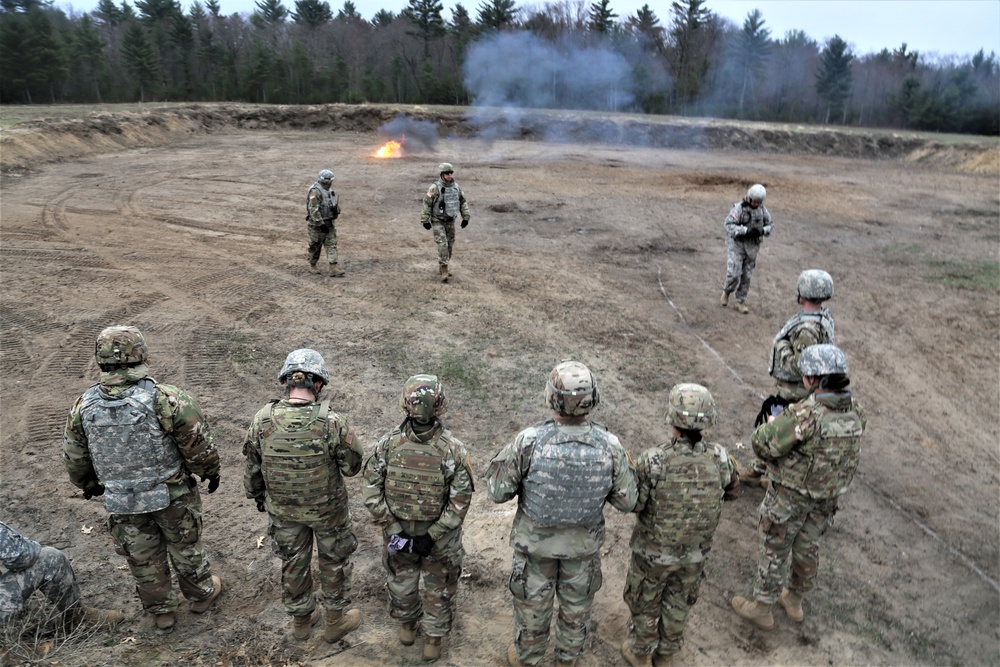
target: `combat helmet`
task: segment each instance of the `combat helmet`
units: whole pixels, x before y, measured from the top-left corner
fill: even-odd
[[[832,298],[834,294],[834,286],[832,276],[825,271],[816,269],[810,269],[802,272],[799,277],[797,283],[798,295],[802,298],[812,301],[820,302]]]
[[[444,162],[440,164],[439,163],[438,172],[440,174],[448,172],[454,173],[454,169],[451,163]]]
[[[766,190],[764,186],[760,184],[754,184],[748,189],[746,197],[749,200],[756,201],[762,204],[766,196]]]
[[[443,415],[447,409],[447,401],[443,384],[436,375],[424,374],[419,374],[410,377],[404,385],[400,398],[400,408],[407,416],[420,422],[429,422],[434,418]]]
[[[713,426],[717,423],[718,417],[716,402],[709,390],[704,386],[693,383],[681,383],[674,386],[668,394],[667,417],[668,423],[679,429],[690,430],[703,430]]]
[[[95,349],[95,359],[100,367],[107,367],[134,366],[145,362],[148,356],[148,348],[144,337],[140,330],[133,326],[110,326],[100,332],[96,340]]]
[[[330,384],[330,376],[322,356],[315,350],[305,348],[295,350],[287,355],[286,359],[278,375],[278,381],[286,385],[289,376],[298,371],[306,374],[304,386],[311,387],[315,378],[321,379],[325,385]]]
[[[799,370],[803,376],[847,375],[849,371],[846,357],[842,351],[834,345],[830,344],[811,345],[803,350],[800,355],[798,361]]]
[[[594,375],[583,363],[575,361],[564,361],[554,367],[547,381],[545,396],[548,407],[559,414],[565,416],[580,416],[588,414],[599,402],[599,395]]]
[[[334,174],[331,170],[327,169],[322,169],[318,174],[318,182],[322,184],[331,184],[335,177]]]

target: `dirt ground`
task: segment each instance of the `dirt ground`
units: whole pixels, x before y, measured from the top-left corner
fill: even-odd
[[[752,420],[762,397],[771,392],[766,361],[774,334],[795,310],[795,279],[805,268],[823,268],[835,276],[837,339],[850,361],[853,388],[870,415],[859,472],[823,545],[817,590],[806,599],[806,621],[795,626],[778,610],[773,633],[757,632],[731,612],[729,598],[749,592],[755,566],[758,489],[725,506],[701,595],[690,618],[680,665],[983,665],[1000,663],[1000,303],[997,286],[1000,215],[996,142],[970,154],[907,142],[884,154],[809,148],[771,131],[766,153],[727,148],[720,138],[689,149],[504,139],[482,142],[444,114],[438,148],[379,161],[377,123],[258,124],[196,121],[173,132],[154,113],[141,130],[123,120],[124,133],[68,129],[56,121],[2,134],[5,174],[0,182],[0,401],[0,518],[40,541],[67,550],[89,602],[126,611],[130,621],[98,642],[61,644],[44,665],[418,665],[421,646],[402,647],[387,612],[378,533],[360,500],[360,479],[348,480],[354,529],[361,544],[354,560],[354,599],[364,625],[338,645],[291,641],[280,601],[279,564],[266,542],[266,520],[243,495],[240,445],[251,416],[279,390],[274,377],[288,351],[302,346],[321,350],[334,376],[333,405],[352,420],[367,446],[399,422],[397,395],[407,376],[423,371],[443,375],[449,395],[448,426],[469,446],[478,487],[466,524],[466,554],[454,628],[439,664],[500,667],[512,636],[507,535],[515,507],[490,503],[481,477],[491,456],[521,428],[547,416],[541,397],[547,372],[562,358],[580,359],[597,373],[603,399],[594,416],[620,436],[633,456],[666,438],[665,397],[673,383],[692,380],[709,386],[720,406],[721,422],[708,435],[748,463]],[[195,617],[182,602],[175,632],[161,637],[141,609],[123,559],[115,554],[100,499],[85,501],[68,481],[61,462],[61,432],[72,401],[97,377],[92,342],[103,326],[139,325],[149,341],[155,378],[191,390],[209,415],[223,462],[221,488],[205,500],[204,545],[227,588],[213,612]],[[753,182],[765,183],[776,232],[762,248],[745,316],[717,304],[725,269],[724,215]],[[608,509],[603,588],[595,598],[590,642],[579,667],[625,665],[619,651],[629,616],[621,597],[633,518]],[[438,283],[434,242],[418,223],[421,198],[442,159],[451,162],[472,206],[472,224],[457,233],[451,284]],[[319,168],[333,168],[344,212],[337,224],[344,278],[312,276],[305,261],[304,194]]]

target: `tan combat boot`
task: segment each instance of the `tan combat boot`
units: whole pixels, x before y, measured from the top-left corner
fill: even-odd
[[[174,612],[166,612],[168,613],[158,614],[155,617],[155,622],[158,629],[162,631],[171,631],[175,625],[175,616]]]
[[[417,633],[417,621],[412,621],[410,622],[405,622],[401,624],[399,632],[399,639],[402,644],[407,646],[414,645]]]
[[[721,307],[728,307],[730,293],[724,291],[721,296],[719,303]]]
[[[220,577],[212,575],[213,590],[209,597],[203,600],[195,601],[190,604],[190,609],[193,613],[198,614],[206,612],[212,605],[214,601],[218,598],[222,591],[222,583]]]
[[[344,271],[338,267],[337,263],[333,263],[329,265],[329,275],[332,277],[340,277],[346,274]]]
[[[652,667],[652,656],[648,654],[640,656],[633,653],[628,644],[628,640],[625,640],[621,647],[621,652],[627,663],[633,667]]]
[[[123,612],[94,608],[81,603],[66,611],[64,619],[66,628],[74,628],[81,625],[100,628],[111,628],[122,622],[125,618]]]
[[[317,263],[310,263],[309,265],[311,274],[312,273],[317,274],[319,273],[319,269],[317,265]]]
[[[311,614],[292,617],[293,621],[293,626],[292,631],[295,639],[302,640],[308,639],[311,633],[312,627],[318,623],[321,617],[321,610],[315,609]]]
[[[324,634],[324,639],[329,643],[337,642],[347,634],[357,628],[361,622],[361,612],[355,609],[345,612],[328,610],[326,613],[326,622]]]
[[[731,605],[738,615],[752,623],[761,630],[768,631],[772,630],[774,626],[774,621],[771,611],[771,605],[756,600],[751,601],[741,596],[736,596],[731,600]]]
[[[779,598],[780,603],[784,609],[787,615],[793,622],[800,623],[804,620],[804,612],[802,606],[802,596],[784,587]]]
[[[519,659],[517,653],[516,647],[513,643],[508,646],[507,653],[507,659],[509,667],[527,667]]]
[[[739,474],[740,483],[746,486],[753,487],[762,487],[766,479],[761,472],[752,467],[744,469],[740,469]]]
[[[442,637],[433,637],[427,636],[424,641],[422,658],[426,661],[435,661],[441,656],[441,651]]]
[[[737,301],[735,307],[740,314],[746,314],[750,311],[747,306],[744,302]]]
[[[441,282],[446,283],[449,279],[451,277],[447,266],[443,265],[439,265],[439,273]]]

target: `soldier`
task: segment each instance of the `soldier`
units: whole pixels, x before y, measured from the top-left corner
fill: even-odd
[[[801,352],[809,346],[821,344],[835,344],[835,330],[833,316],[823,303],[833,297],[834,289],[833,280],[829,273],[814,268],[801,272],[797,282],[797,301],[802,307],[801,311],[789,319],[775,337],[769,361],[769,373],[776,381],[776,393],[765,400],[756,420],[755,427],[765,423],[768,417],[777,414],[786,406],[806,398],[808,394],[797,363]],[[750,486],[761,486],[765,465],[755,458],[749,469],[743,472],[742,481]]]
[[[43,547],[37,542],[26,538],[0,521],[0,565],[5,571],[0,573],[0,627],[22,612],[28,600],[36,590],[41,590],[58,611],[66,627],[71,628],[84,624],[101,627],[110,627],[118,624],[125,618],[122,612],[94,608],[83,603],[75,574],[67,556],[61,551],[50,546]]]
[[[771,485],[761,505],[758,530],[760,549],[752,601],[740,596],[733,597],[732,605],[737,614],[764,631],[774,627],[771,609],[775,601],[779,601],[793,622],[803,621],[802,597],[814,587],[814,579],[818,568],[819,540],[832,524],[840,496],[846,492],[859,463],[861,437],[866,425],[865,413],[849,391],[848,366],[845,355],[836,346],[823,344],[808,347],[799,355],[798,365],[809,395],[803,400],[793,404],[754,431],[751,442],[755,453],[766,462]]]
[[[498,504],[519,497],[510,537],[514,555],[509,587],[513,595],[515,639],[506,652],[510,666],[535,665],[543,658],[548,641],[554,596],[558,596],[560,607],[555,629],[555,655],[557,667],[573,667],[584,649],[593,598],[602,585],[600,550],[605,538],[603,510],[606,501],[622,512],[630,512],[636,504],[637,492],[634,466],[618,438],[587,416],[600,400],[594,376],[586,365],[572,360],[559,363],[550,373],[545,392],[547,406],[553,411],[553,417],[522,431],[493,457],[486,474],[490,498]]]
[[[429,187],[423,201],[420,222],[427,231],[433,229],[433,237],[438,250],[439,260],[439,274],[442,282],[448,282],[450,277],[449,264],[455,239],[455,217],[462,216],[461,228],[465,229],[470,219],[470,211],[464,194],[459,186],[454,180],[454,169],[450,163],[440,163],[439,168],[439,179]]]
[[[724,223],[727,234],[727,272],[720,301],[721,307],[727,307],[731,292],[736,292],[736,309],[743,314],[749,313],[746,300],[762,238],[771,235],[773,228],[773,223],[767,208],[762,204],[767,194],[764,185],[756,184],[748,189],[747,194],[742,201],[735,203]]]
[[[97,336],[95,357],[100,370],[99,383],[91,386],[72,407],[64,433],[64,462],[71,482],[83,491],[84,499],[103,495],[110,531],[133,574],[143,609],[154,615],[157,627],[167,633],[174,627],[178,596],[172,585],[168,558],[192,612],[205,613],[223,590],[220,577],[213,575],[200,541],[202,526],[201,498],[193,474],[208,482],[208,493],[213,493],[220,484],[220,459],[201,408],[190,394],[174,386],[158,383],[147,373],[148,348],[142,332],[131,326],[111,326]]]
[[[431,661],[440,658],[442,638],[450,632],[463,555],[462,524],[468,511],[474,488],[468,452],[464,444],[454,437],[440,418],[448,406],[442,382],[435,375],[414,375],[405,383],[400,399],[400,407],[407,416],[402,424],[380,440],[365,465],[364,503],[383,529],[384,552],[381,559],[387,572],[390,615],[401,622],[399,637],[402,644],[409,646],[415,642],[417,624],[421,619],[424,634],[423,659]],[[419,584],[421,572],[424,578],[423,605],[420,597]]]
[[[627,662],[634,667],[671,667],[672,656],[683,647],[683,632],[690,608],[696,602],[705,564],[721,514],[723,501],[739,497],[739,480],[736,463],[721,445],[702,442],[702,431],[718,422],[716,404],[709,390],[700,385],[685,383],[673,386],[668,396],[667,419],[674,431],[670,442],[645,451],[637,462],[638,500],[635,509],[638,516],[631,540],[632,557],[623,597],[631,612],[630,630],[620,649]]]
[[[313,349],[297,349],[288,355],[277,377],[285,389],[285,398],[273,400],[257,412],[249,428],[242,448],[245,456],[244,484],[247,497],[255,501],[258,511],[269,513],[269,533],[274,551],[282,560],[282,602],[292,621],[293,637],[305,641],[320,618],[315,599],[311,565],[314,538],[316,543],[326,617],[324,639],[333,644],[361,625],[360,611],[348,608],[350,601],[352,565],[349,560],[358,543],[350,528],[347,490],[342,476],[355,476],[361,469],[363,450],[353,428],[344,417],[330,410],[330,399],[318,402],[321,391],[331,380],[321,355]]]
[[[317,181],[310,186],[307,195],[307,217],[309,242],[308,249],[308,257],[310,269],[313,273],[320,273],[317,264],[324,246],[327,250],[329,276],[337,277],[343,276],[344,272],[338,265],[337,235],[334,222],[339,216],[341,212],[337,195],[331,188],[334,177],[333,171],[324,169],[319,172]]]

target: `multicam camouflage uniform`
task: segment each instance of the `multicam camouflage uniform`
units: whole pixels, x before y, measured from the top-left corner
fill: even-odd
[[[522,431],[492,458],[486,474],[489,495],[494,502],[501,503],[518,497],[519,501],[510,536],[513,552],[513,565],[509,585],[513,598],[516,652],[519,660],[526,665],[535,665],[542,659],[548,643],[554,596],[558,595],[560,607],[555,629],[555,656],[558,661],[574,662],[583,652],[593,598],[602,585],[600,550],[605,538],[605,525],[601,511],[605,501],[622,512],[630,512],[635,505],[637,494],[634,467],[618,438],[598,423],[584,419],[580,424],[568,425],[548,420]],[[559,464],[577,471],[575,488],[546,488],[531,473],[540,439],[543,447],[582,449],[573,443],[581,443],[592,450],[595,457],[563,459]],[[591,509],[594,492],[600,494],[592,522],[559,525],[558,513],[572,514],[582,508]],[[553,515],[536,522],[529,515],[531,497],[563,495],[562,502],[544,502]]]
[[[49,601],[62,613],[79,604],[81,596],[74,572],[65,554],[60,550],[50,547],[43,547],[37,542],[26,538],[0,521],[0,611],[0,627],[22,611],[27,601],[36,590],[42,590]]]
[[[383,528],[384,547],[388,547],[390,538],[404,531],[412,537],[428,535],[435,543],[428,557],[402,551],[392,554],[383,548],[382,562],[388,574],[389,607],[391,616],[405,623],[415,624],[423,615],[422,627],[426,637],[443,637],[449,633],[453,620],[453,610],[463,559],[462,525],[469,508],[474,488],[468,453],[464,444],[455,438],[440,420],[435,420],[432,429],[417,434],[408,418],[402,425],[380,440],[365,465],[364,503]],[[419,583],[421,572],[424,578],[423,604],[420,597]]]
[[[148,369],[144,365],[101,372],[99,380],[73,405],[64,432],[64,463],[71,482],[86,493],[100,485],[105,485],[104,504],[110,514],[108,525],[119,554],[126,557],[144,610],[157,615],[173,612],[178,606],[178,596],[172,587],[168,556],[184,596],[195,603],[210,598],[214,590],[210,566],[201,544],[202,518],[201,498],[193,474],[204,478],[218,477],[221,464],[204,414],[194,398],[183,390],[148,379]],[[137,423],[115,423],[107,418],[128,405]]]
[[[623,596],[632,614],[628,641],[632,652],[638,656],[655,653],[660,656],[670,656],[683,647],[683,633],[689,610],[697,599],[705,563],[722,510],[723,497],[734,498],[739,494],[739,479],[736,465],[726,450],[718,444],[694,442],[685,437],[675,437],[669,443],[644,451],[637,461],[638,499],[635,509],[638,519],[631,538],[632,559]]]
[[[469,220],[471,214],[467,201],[459,185],[453,181],[449,186],[439,179],[429,187],[423,199],[420,223],[430,222],[434,240],[439,254],[439,266],[448,268],[455,240],[455,219],[460,216],[463,221]]]
[[[343,611],[350,603],[352,565],[349,558],[357,547],[357,540],[351,531],[347,492],[343,476],[355,476],[361,469],[363,451],[353,429],[342,416],[329,410],[329,402],[296,402],[285,399],[272,401],[257,412],[247,432],[243,447],[245,457],[244,484],[247,497],[253,499],[269,513],[270,521],[269,532],[275,554],[282,559],[282,599],[287,613],[293,616],[309,616],[316,606],[311,568],[313,538],[316,542],[324,607],[329,611]]]
[[[728,295],[735,291],[737,301],[742,303],[746,301],[762,238],[771,234],[773,230],[773,221],[763,202],[756,208],[752,208],[747,198],[735,203],[724,223],[727,234],[727,272],[722,291]]]
[[[325,187],[318,181],[312,184],[307,193],[307,215],[309,243],[307,253],[307,257],[310,265],[316,265],[320,258],[323,247],[327,250],[328,263],[334,265],[338,264],[337,232],[335,226],[335,219],[340,215],[341,211],[337,195],[331,187]]]

